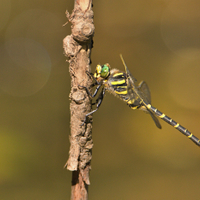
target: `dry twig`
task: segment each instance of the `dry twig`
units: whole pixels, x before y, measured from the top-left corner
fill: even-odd
[[[90,164],[92,156],[92,149],[93,145],[92,136],[92,130],[91,117],[82,127],[81,124],[85,117],[85,114],[91,111],[91,101],[86,92],[78,87],[80,85],[85,85],[88,89],[92,82],[91,78],[87,75],[86,71],[90,71],[90,58],[92,46],[92,40],[94,33],[93,15],[92,6],[92,0],[76,0],[75,3],[74,8],[71,15],[67,12],[66,12],[69,22],[71,22],[71,35],[66,36],[63,41],[63,47],[66,55],[69,59],[69,70],[71,78],[71,87],[70,98],[71,102],[70,105],[71,119],[70,123],[71,127],[70,143],[71,143],[69,154],[69,158],[65,166],[68,170],[72,171],[72,177],[71,200],[76,200],[80,199],[84,200],[88,199],[88,185],[90,184],[89,177]]]

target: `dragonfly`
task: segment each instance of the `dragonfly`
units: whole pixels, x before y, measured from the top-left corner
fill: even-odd
[[[145,81],[141,81],[138,85],[136,84],[137,80],[133,77],[128,68],[121,54],[120,57],[125,68],[125,72],[119,70],[115,68],[111,69],[110,65],[107,63],[103,65],[98,65],[97,64],[95,74],[89,73],[94,80],[92,87],[97,86],[93,94],[90,93],[87,87],[78,85],[79,87],[85,89],[89,96],[93,99],[97,94],[101,87],[102,89],[93,105],[97,104],[96,105],[96,109],[86,114],[83,122],[81,126],[87,121],[87,117],[92,114],[96,112],[99,108],[103,100],[106,91],[107,91],[125,101],[130,108],[134,110],[134,109],[138,109],[150,114],[156,126],[160,129],[162,128],[160,123],[158,119],[159,118],[166,122],[175,128],[179,131],[186,136],[197,145],[200,146],[200,140],[195,136],[191,132],[156,108],[151,105],[151,95],[148,86]]]

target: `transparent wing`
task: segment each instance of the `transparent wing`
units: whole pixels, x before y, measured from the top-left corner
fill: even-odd
[[[128,76],[129,83],[135,94],[142,100],[144,105],[146,109],[145,109],[151,116],[154,122],[159,129],[161,129],[162,128],[159,121],[155,115],[152,111],[148,109],[147,104],[151,104],[151,96],[150,91],[146,82],[142,81],[137,88],[137,86],[135,86],[135,82],[137,81],[131,74],[127,67],[123,58],[121,54],[120,53],[120,57],[125,68],[125,70]]]
[[[153,120],[156,125],[160,130],[162,127],[158,119],[154,114],[153,112],[148,109],[147,109]]]
[[[140,82],[140,83],[137,88],[141,97],[148,103],[151,103],[151,96],[150,91],[148,87],[148,86],[145,81],[144,81]]]
[[[125,62],[121,54],[120,53],[120,57],[125,68],[126,74],[128,75],[127,79],[128,77],[129,84],[138,97],[142,100],[146,101],[146,103],[151,103],[151,98],[150,91],[146,83],[147,82],[142,81],[137,88],[136,84],[134,83],[138,81],[133,77],[125,63]]]
[[[125,68],[125,71],[128,75],[130,79],[131,78],[134,84],[134,82],[137,82],[137,80],[133,77],[128,69],[128,67],[127,67],[123,58],[121,54],[120,53],[120,57]]]
[[[151,96],[150,91],[147,84],[145,84],[147,83],[143,81],[139,84],[138,89],[138,93],[140,97],[141,98],[145,101],[144,106],[145,104],[146,103],[151,104]],[[151,116],[154,122],[159,129],[161,129],[162,128],[160,123],[158,119],[152,111],[147,108],[147,106],[145,106],[147,111]]]

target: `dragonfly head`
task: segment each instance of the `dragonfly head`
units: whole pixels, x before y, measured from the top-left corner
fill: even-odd
[[[107,62],[107,64],[101,65],[97,65],[95,75],[94,73],[94,78],[101,78],[106,79],[110,74],[110,66]]]

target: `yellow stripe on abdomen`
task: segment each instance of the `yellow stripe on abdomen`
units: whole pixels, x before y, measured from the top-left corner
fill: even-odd
[[[192,132],[188,137],[189,138],[191,138],[193,136]]]
[[[173,127],[177,128],[179,125],[179,123],[178,123]]]
[[[158,117],[163,118],[166,116],[163,112],[163,114]]]
[[[151,104],[147,104],[147,108],[151,109],[150,108],[152,107]]]

